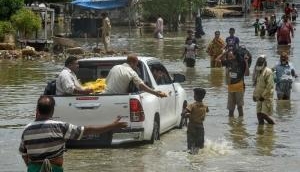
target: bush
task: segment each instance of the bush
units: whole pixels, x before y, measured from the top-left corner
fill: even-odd
[[[11,23],[12,22],[4,21],[0,21],[0,41],[3,41],[5,35],[8,34],[14,34],[15,32],[15,31]]]
[[[28,9],[22,8],[15,14],[11,17],[11,21],[14,27],[23,34],[24,37],[26,38],[37,31],[41,28],[41,21],[42,23],[40,16],[39,16],[30,10]]]

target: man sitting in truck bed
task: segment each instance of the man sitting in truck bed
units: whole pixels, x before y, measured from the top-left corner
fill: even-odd
[[[56,95],[63,95],[82,94],[88,94],[93,92],[93,90],[91,89],[84,89],[80,83],[79,82],[75,74],[75,72],[79,69],[78,60],[76,57],[72,56],[71,56],[67,58],[65,62],[65,66],[61,73],[59,75],[56,81]]]
[[[130,82],[132,81],[139,90],[142,90],[158,97],[166,97],[168,96],[164,93],[160,91],[156,91],[147,86],[143,81],[138,75],[134,69],[137,69],[138,62],[138,58],[136,54],[129,54],[127,58],[127,62],[123,64],[114,66],[110,71],[106,79],[106,87],[104,91],[104,93],[109,94],[123,94],[128,93],[128,87]]]

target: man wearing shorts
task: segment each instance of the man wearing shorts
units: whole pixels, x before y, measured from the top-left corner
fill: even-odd
[[[227,108],[229,111],[229,117],[233,117],[234,115],[235,108],[237,105],[239,116],[243,116],[244,94],[245,87],[244,80],[244,76],[249,76],[248,56],[246,54],[244,58],[239,59],[235,57],[237,57],[237,51],[229,50],[229,51],[222,53],[219,57],[218,55],[217,60],[221,61],[223,66],[226,66],[226,74],[228,89],[228,93]]]

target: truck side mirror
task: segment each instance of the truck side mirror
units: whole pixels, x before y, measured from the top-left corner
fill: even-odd
[[[175,82],[180,83],[185,81],[185,76],[181,74],[173,74],[173,82],[175,83],[177,83]]]

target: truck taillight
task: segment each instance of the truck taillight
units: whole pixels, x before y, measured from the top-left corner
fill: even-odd
[[[141,105],[139,100],[135,99],[130,99],[130,121],[133,122],[139,122],[144,121],[145,118],[143,109]]]

